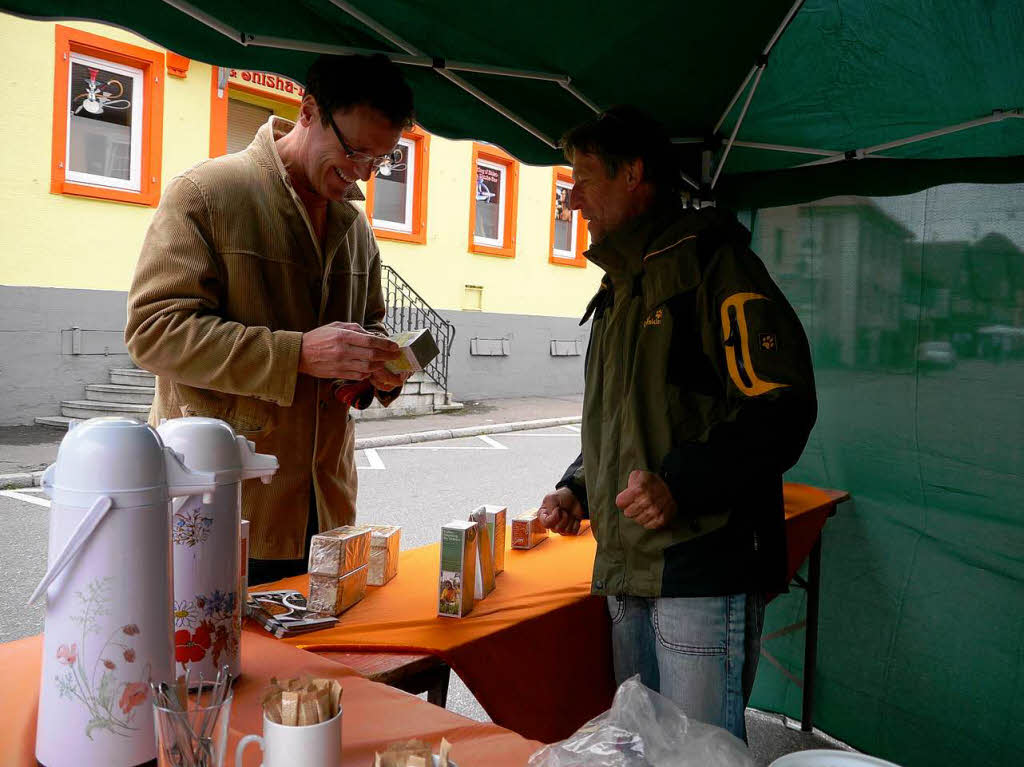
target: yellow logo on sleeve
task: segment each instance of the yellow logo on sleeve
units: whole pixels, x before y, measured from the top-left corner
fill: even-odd
[[[745,314],[745,305],[751,300],[768,300],[764,295],[748,292],[733,294],[724,300],[721,307],[721,318],[725,340],[727,368],[731,379],[738,389],[748,396],[757,396],[788,385],[763,380],[758,377],[752,365],[749,334]],[[770,332],[759,336],[759,346],[766,351],[773,351],[777,348],[776,336]]]

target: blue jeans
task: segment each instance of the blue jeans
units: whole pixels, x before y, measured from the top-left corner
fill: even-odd
[[[760,637],[763,624],[764,598],[762,594],[738,594],[720,597],[682,598],[645,598],[630,596],[609,596],[607,602],[612,621],[613,660],[617,685],[638,673],[644,685],[674,701],[691,718],[721,727],[746,741],[744,713],[752,688],[760,650]]]

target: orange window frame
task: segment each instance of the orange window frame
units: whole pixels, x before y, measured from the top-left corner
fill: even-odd
[[[473,253],[509,258],[515,258],[516,240],[516,214],[518,195],[519,162],[498,147],[474,143],[472,152],[469,221],[469,251]],[[503,245],[499,247],[475,243],[476,197],[476,171],[478,159],[505,166],[506,172],[506,185],[504,219]]]
[[[301,104],[301,99],[291,98],[271,91],[248,86],[228,80],[222,93],[219,88],[218,66],[211,66],[211,71],[209,155],[212,158],[227,154],[228,107],[229,93],[233,91],[247,93],[272,101],[291,106],[297,106]]]
[[[552,177],[549,253],[549,263],[580,268],[585,268],[587,263],[584,254],[588,246],[588,233],[587,224],[578,211],[571,211],[576,220],[576,237],[573,247],[574,259],[556,256],[554,252],[555,236],[555,198],[559,181],[573,185],[573,179],[571,170],[564,167],[554,167]]]
[[[377,239],[401,241],[419,244],[426,244],[428,175],[430,135],[417,126],[402,132],[402,138],[413,142],[415,176],[412,180],[412,231],[409,233],[374,227],[373,230]],[[372,225],[375,194],[375,176],[372,176],[366,186],[366,201],[365,208],[367,217]]]
[[[58,24],[55,28],[55,67],[52,140],[51,192],[143,205],[152,207],[158,204],[161,191],[163,104],[165,56],[162,52],[120,42]],[[67,152],[68,130],[69,57],[72,52],[143,70],[143,96],[140,161],[140,191],[135,191],[102,187],[67,181],[65,163]]]

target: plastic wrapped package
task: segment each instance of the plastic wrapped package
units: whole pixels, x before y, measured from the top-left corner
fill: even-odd
[[[344,526],[313,535],[310,544],[308,563],[308,571],[313,574],[340,577],[354,571],[368,563],[370,548],[371,527],[366,526]]]
[[[644,686],[637,675],[625,681],[617,690],[611,709],[592,719],[566,740],[543,747],[531,756],[528,762],[529,767],[756,767],[744,743],[726,730],[688,718],[675,703]]]

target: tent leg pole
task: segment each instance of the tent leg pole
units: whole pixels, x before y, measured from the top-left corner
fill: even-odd
[[[805,732],[813,731],[814,709],[814,700],[819,614],[820,577],[822,542],[822,537],[820,533],[809,555],[807,587],[807,621],[805,637],[805,652],[803,677],[801,730]]]

